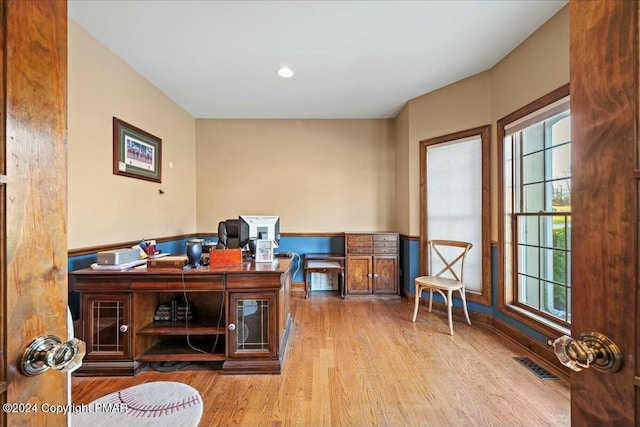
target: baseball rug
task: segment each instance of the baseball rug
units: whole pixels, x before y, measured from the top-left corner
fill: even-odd
[[[197,390],[186,384],[175,382],[165,382],[157,381],[134,386],[105,396],[85,405],[79,405],[76,411],[71,414],[71,427],[125,426],[130,427],[157,426],[186,427],[197,427],[203,412],[202,398]]]

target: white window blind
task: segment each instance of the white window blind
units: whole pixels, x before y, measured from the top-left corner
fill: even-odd
[[[482,292],[482,143],[480,135],[472,137],[427,147],[427,183],[426,187],[427,213],[427,238],[431,240],[435,239],[458,240],[471,242],[473,246],[468,255],[465,265],[465,283],[468,291]],[[439,264],[434,260],[435,272],[439,271]]]

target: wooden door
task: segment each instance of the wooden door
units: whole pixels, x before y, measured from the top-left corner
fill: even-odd
[[[132,360],[131,349],[131,339],[133,331],[127,326],[131,325],[131,296],[127,293],[99,294],[84,293],[81,298],[82,339],[86,342],[86,353],[85,360],[90,361],[95,360],[99,361]]]
[[[41,404],[66,405],[67,375],[59,372],[48,371],[36,376],[28,377],[19,373],[18,362],[23,351],[38,335],[50,334],[66,339],[67,275],[66,191],[67,10],[65,1],[51,0],[28,1],[18,0],[0,0],[2,30],[0,34],[2,41],[0,54],[4,65],[0,72],[2,83],[2,108],[4,119],[0,125],[0,173],[2,177],[0,214],[2,231],[0,242],[0,277],[3,291],[0,304],[3,336],[1,350],[2,402],[29,404],[30,411],[0,413],[0,424],[25,426],[64,425],[67,417],[43,411]]]
[[[346,263],[346,271],[347,293],[350,294],[371,294],[372,264],[372,256],[347,256]]]
[[[397,256],[373,256],[373,263],[374,281],[373,290],[374,294],[398,294],[398,279]]]
[[[638,157],[638,2],[610,1],[594,2],[577,0],[570,3],[570,78],[572,134],[572,213],[573,217],[572,244],[572,337],[577,338],[582,332],[593,331],[606,335],[620,347],[623,357],[621,370],[611,375],[590,369],[571,373],[571,420],[573,426],[637,426],[636,406],[638,369],[636,365],[638,325],[638,196],[640,173]]]
[[[230,292],[228,303],[228,323],[234,325],[227,334],[227,353],[230,358],[277,358],[278,343],[277,318],[277,298],[275,292]]]

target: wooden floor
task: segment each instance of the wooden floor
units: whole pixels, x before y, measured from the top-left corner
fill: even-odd
[[[543,426],[570,426],[570,392],[566,380],[542,380],[515,360],[515,356],[534,357],[489,329],[454,322],[455,337],[450,338],[445,314],[421,309],[415,324],[411,322],[412,304],[405,300],[381,301],[341,299],[334,293],[313,292],[308,300],[302,299],[303,293],[295,292],[292,300],[294,321],[282,375],[246,375],[230,376],[196,366],[177,372],[144,371],[134,377],[91,378],[73,377],[73,404],[86,403],[111,392],[148,381],[179,381],[197,388],[204,399],[204,410],[200,426]]]

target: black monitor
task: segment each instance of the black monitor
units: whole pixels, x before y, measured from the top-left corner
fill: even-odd
[[[279,227],[279,216],[267,216],[239,215],[239,243],[241,248],[252,240],[269,240],[273,241],[275,246],[278,247],[280,238]]]

